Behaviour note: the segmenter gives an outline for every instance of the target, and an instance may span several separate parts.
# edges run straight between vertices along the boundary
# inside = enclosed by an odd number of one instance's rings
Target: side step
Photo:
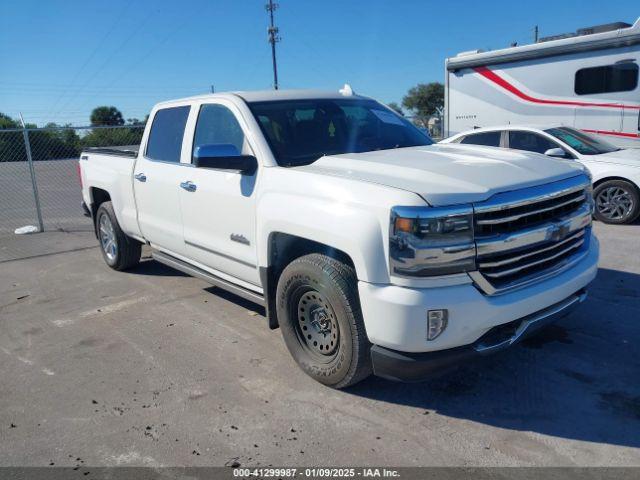
[[[262,306],[266,306],[265,297],[260,294],[230,282],[174,257],[163,252],[152,250],[152,258],[161,263],[191,276],[199,278],[211,284]]]

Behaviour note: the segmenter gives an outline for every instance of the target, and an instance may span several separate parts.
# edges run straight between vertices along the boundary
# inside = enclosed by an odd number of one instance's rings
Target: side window
[[[639,68],[637,64],[632,62],[625,62],[617,64],[580,69],[575,73],[575,84],[574,88],[577,95],[583,95],[604,93],[630,91],[634,90],[638,84]]]
[[[513,149],[522,150],[540,153],[543,153],[552,148],[560,148],[558,145],[542,136],[532,132],[524,131],[509,131],[509,148]]]
[[[465,144],[469,144],[499,147],[500,145],[501,131],[496,131],[494,132],[486,132],[474,134],[471,134],[463,138],[460,143]]]
[[[202,105],[199,113],[194,136],[193,153],[198,146],[214,144],[219,145],[232,145],[236,147],[239,153],[243,153],[243,149],[245,138],[244,133],[235,116],[227,107],[217,104]]]
[[[146,151],[146,156],[153,160],[179,163],[186,122],[189,114],[190,106],[182,106],[180,107],[166,108],[157,111],[154,117],[147,144]]]

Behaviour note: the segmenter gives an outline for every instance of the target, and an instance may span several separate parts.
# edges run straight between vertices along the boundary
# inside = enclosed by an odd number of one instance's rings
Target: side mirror
[[[567,158],[566,152],[561,148],[552,148],[545,151],[544,154],[545,155],[552,157],[561,158]]]
[[[193,165],[197,168],[205,168],[236,171],[245,174],[251,174],[256,171],[258,165],[257,160],[254,156],[248,155],[241,155],[237,148],[233,145],[229,144],[207,144],[196,147],[193,156]]]

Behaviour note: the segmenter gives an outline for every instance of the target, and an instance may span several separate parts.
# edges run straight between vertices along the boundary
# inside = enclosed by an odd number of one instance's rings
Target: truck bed
[[[107,155],[125,156],[127,157],[136,158],[138,154],[140,147],[139,145],[128,145],[126,146],[98,147],[90,147],[83,150],[83,153],[91,153]]]

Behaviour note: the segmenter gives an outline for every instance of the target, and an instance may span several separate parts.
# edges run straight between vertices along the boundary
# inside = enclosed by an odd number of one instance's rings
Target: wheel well
[[[614,176],[610,176],[598,180],[593,184],[594,190],[600,185],[605,182],[614,180],[623,181],[632,185],[638,190],[640,190],[638,186],[632,181],[626,178]]]
[[[91,210],[91,214],[94,224],[94,231],[96,226],[96,215],[97,211],[101,204],[107,201],[111,201],[110,195],[107,191],[96,187],[90,187],[90,193],[92,201],[90,208]]]
[[[313,253],[322,253],[356,269],[350,256],[343,251],[328,245],[301,237],[279,232],[274,232],[269,236],[268,257],[268,267],[261,274],[266,301],[269,326],[272,330],[278,327],[278,322],[275,304],[276,289],[279,277],[286,266],[297,258]]]

